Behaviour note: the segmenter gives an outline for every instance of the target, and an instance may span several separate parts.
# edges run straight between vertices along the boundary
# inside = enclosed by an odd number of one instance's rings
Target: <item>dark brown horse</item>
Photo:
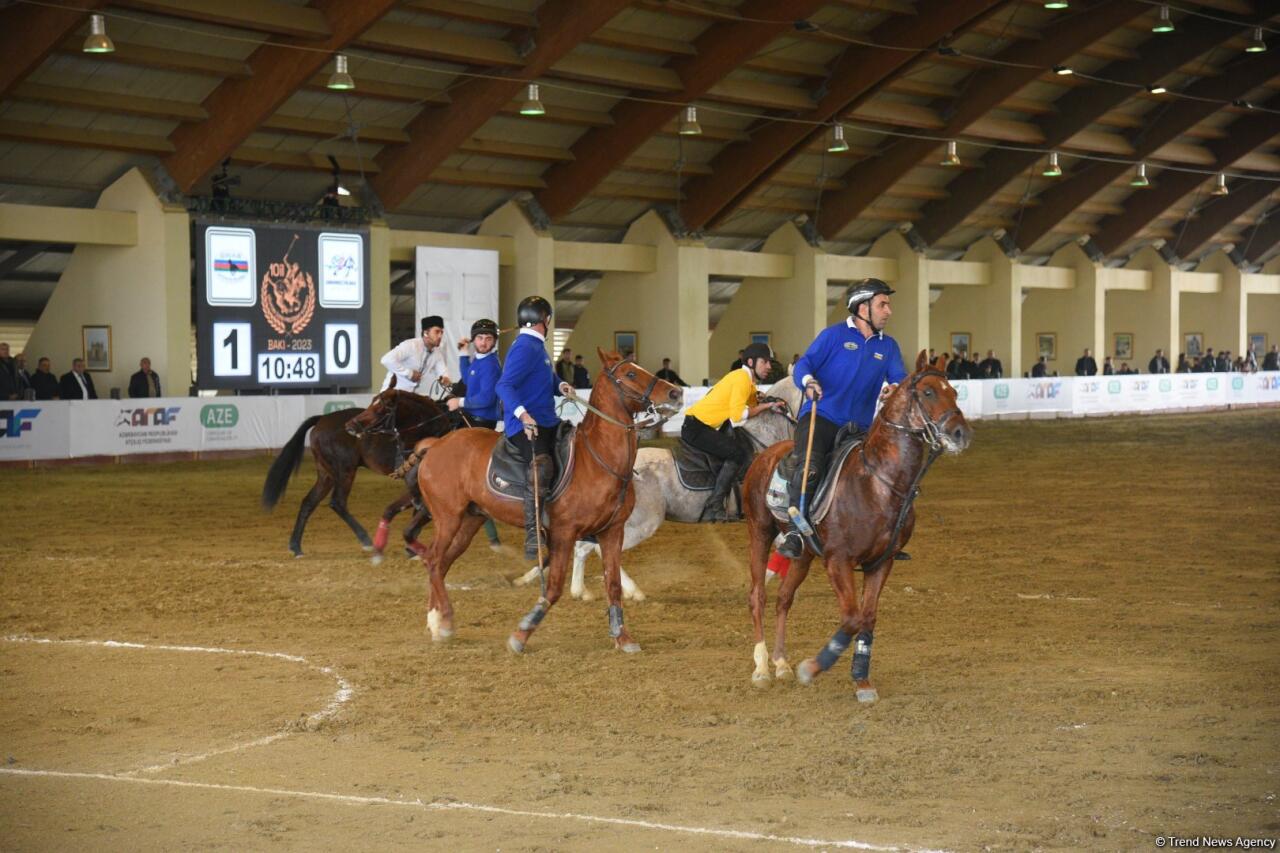
[[[837,482],[834,500],[824,519],[816,526],[827,574],[838,600],[841,617],[838,630],[818,656],[801,662],[795,676],[804,684],[831,667],[856,637],[852,673],[858,700],[869,703],[879,697],[869,681],[870,657],[879,596],[892,569],[895,554],[907,544],[914,529],[915,514],[911,506],[917,486],[933,460],[942,452],[959,453],[969,445],[973,433],[957,404],[955,391],[942,371],[945,355],[931,366],[922,350],[914,371],[888,396],[861,446],[846,458]],[[764,635],[765,573],[770,546],[780,527],[764,501],[768,485],[778,461],[792,450],[793,442],[785,440],[759,455],[748,471],[743,488],[749,534],[751,585],[749,600],[755,638],[753,683],[763,687],[770,679]],[[798,587],[806,577],[815,554],[809,548],[794,561],[780,585],[776,607],[776,635],[772,658],[777,679],[793,675],[785,653],[786,618]],[[857,595],[854,573],[865,571],[861,603]]]
[[[681,390],[614,352],[598,351],[603,365],[589,396],[591,409],[582,421],[574,439],[573,476],[561,494],[545,508],[549,517],[549,567],[544,594],[509,639],[508,647],[521,653],[534,630],[561,595],[565,575],[577,540],[594,535],[601,548],[609,606],[609,629],[617,648],[629,652],[640,651],[624,627],[621,603],[620,562],[624,525],[634,503],[634,491],[630,486],[638,443],[635,415],[647,411],[655,416],[677,412],[682,397]],[[520,527],[524,526],[522,501],[493,494],[486,484],[486,473],[492,451],[502,436],[488,430],[459,430],[431,443],[417,473],[420,489],[436,524],[430,546],[415,545],[430,576],[428,623],[434,640],[444,640],[453,635],[453,609],[444,583],[451,564],[463,553],[486,516]]]
[[[267,510],[273,509],[283,494],[292,475],[300,467],[307,433],[311,430],[311,450],[316,462],[317,480],[302,501],[288,547],[297,558],[302,556],[302,536],[309,517],[331,491],[330,507],[350,527],[365,550],[372,551],[374,544],[362,526],[347,512],[347,500],[358,469],[363,466],[383,475],[390,474],[400,464],[407,449],[422,438],[441,435],[452,428],[447,411],[433,400],[412,393],[389,390],[379,395],[380,399],[392,394],[396,402],[393,422],[368,431],[358,437],[347,432],[347,423],[366,410],[349,408],[305,419],[270,467],[263,487],[262,504]],[[413,499],[408,490],[385,509],[383,517],[387,521],[412,504]]]

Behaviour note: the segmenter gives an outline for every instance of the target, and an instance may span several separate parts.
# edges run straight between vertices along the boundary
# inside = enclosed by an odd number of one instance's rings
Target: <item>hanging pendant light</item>
[[[1066,0],[1045,0],[1043,6],[1045,9],[1058,10],[1069,8],[1069,2]]]
[[[1171,20],[1169,6],[1167,5],[1161,5],[1159,10],[1157,22],[1152,26],[1152,33],[1166,33],[1173,32],[1175,28]]]
[[[1150,182],[1146,174],[1146,165],[1144,161],[1137,164],[1134,177],[1130,180],[1130,186],[1137,188],[1146,188],[1150,186]]]
[[[114,43],[106,33],[105,20],[103,14],[91,14],[90,19],[90,34],[86,37],[83,47],[83,52],[96,54],[111,53],[115,51]]]
[[[327,88],[336,91],[349,91],[355,89],[355,83],[348,71],[348,58],[342,54],[336,54],[334,70],[327,83]]]
[[[685,108],[683,117],[678,130],[679,135],[685,136],[702,135],[702,130],[697,119],[697,108],[694,106],[689,106]]]
[[[1230,191],[1226,184],[1225,173],[1218,173],[1215,179],[1215,183],[1209,194],[1213,196],[1228,196]]]
[[[1262,35],[1262,27],[1255,27],[1249,44],[1244,50],[1249,53],[1259,53],[1267,51],[1267,47]]]
[[[525,99],[519,111],[521,115],[532,116],[540,116],[545,115],[546,110],[540,99],[540,92],[538,84],[530,83],[527,86]]]
[[[1048,154],[1048,161],[1046,167],[1041,174],[1046,177],[1060,177],[1063,173],[1059,163],[1059,154],[1055,151]]]
[[[945,154],[939,165],[946,167],[958,167],[962,164],[957,151],[957,143],[954,139],[946,143]]]
[[[849,145],[845,138],[844,129],[842,125],[837,124],[832,126],[831,137],[827,149],[828,153],[842,153],[849,151]]]

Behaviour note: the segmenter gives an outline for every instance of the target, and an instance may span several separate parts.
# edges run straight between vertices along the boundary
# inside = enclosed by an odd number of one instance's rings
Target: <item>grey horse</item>
[[[677,474],[674,456],[668,449],[649,447],[639,449],[634,466],[635,475],[632,482],[635,493],[634,509],[625,524],[623,550],[633,548],[652,536],[664,520],[697,524],[708,495],[707,491],[695,491],[684,488]],[[757,453],[778,442],[792,437],[793,423],[791,416],[772,412],[765,412],[749,420],[741,427],[751,438]],[[599,547],[592,543],[579,541],[575,547],[570,593],[574,598],[590,601],[595,597],[584,588],[585,560],[593,551],[599,555]],[[775,384],[764,393],[785,401],[792,416],[798,409],[802,393],[788,376]],[[624,598],[639,601],[644,600],[645,594],[625,572],[621,571]],[[535,566],[514,581],[517,586],[537,581],[539,569]],[[735,500],[731,495],[731,509]]]

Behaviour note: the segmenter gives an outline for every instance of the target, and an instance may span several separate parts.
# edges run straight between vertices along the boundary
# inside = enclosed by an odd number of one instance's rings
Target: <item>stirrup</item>
[[[791,559],[795,559],[802,556],[804,549],[804,542],[799,532],[793,529],[788,531],[784,534],[783,540],[778,546],[776,550],[778,554]]]

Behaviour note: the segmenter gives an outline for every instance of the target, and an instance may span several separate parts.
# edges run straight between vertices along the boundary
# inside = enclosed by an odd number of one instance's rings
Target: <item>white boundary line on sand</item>
[[[20,769],[0,767],[0,774],[12,776],[92,780],[236,793],[258,794],[335,802],[353,805],[381,805],[413,808],[428,811],[466,811],[517,817],[574,821],[737,840],[775,842],[807,847],[850,849],[873,851],[909,851],[913,853],[941,853],[923,848],[884,846],[853,840],[830,840],[793,836],[783,836],[742,830],[722,829],[653,822],[636,819],[600,816],[567,812],[543,812],[448,800],[429,801],[370,796],[360,796],[308,791],[186,781],[180,780],[133,777],[94,773]]]
[[[339,687],[325,707],[306,716],[306,724],[313,725],[335,716],[343,705],[354,695],[354,689],[348,681],[330,668],[313,664],[304,657],[276,652],[162,644],[146,644],[131,642],[40,638],[28,636],[7,636],[2,639],[7,642],[42,645],[56,645],[169,652],[190,652],[264,658],[302,664],[314,671],[333,679]],[[152,765],[125,772],[122,776],[156,773],[181,765],[207,760],[212,757],[266,745],[293,735],[294,730],[286,730],[251,740],[193,755],[178,756],[165,763]]]
[[[116,774],[0,767],[0,775],[100,781],[234,793],[258,794],[343,803],[351,805],[383,805],[442,812],[463,811],[517,817],[580,822],[735,840],[774,842],[806,847],[913,853],[940,853],[924,848],[879,845],[850,839],[836,840],[777,835],[743,830],[721,829],[567,812],[536,811],[457,801],[446,798],[431,801],[373,796],[364,796],[145,777],[137,774],[158,772],[176,766],[277,741],[293,733],[286,731],[198,755],[181,757],[170,762]],[[282,653],[207,647],[110,641],[49,639],[26,636],[7,636],[0,639],[16,643],[233,655],[281,660],[304,665],[335,680],[340,687],[324,708],[308,716],[307,721],[319,721],[333,717],[354,693],[353,686],[330,668],[312,664],[304,657]]]

